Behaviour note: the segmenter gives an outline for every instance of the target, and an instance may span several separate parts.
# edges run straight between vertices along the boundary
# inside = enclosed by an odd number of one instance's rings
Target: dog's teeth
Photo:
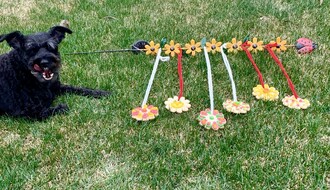
[[[52,73],[51,72],[50,77],[48,77],[44,74],[43,73],[43,78],[46,80],[51,80],[52,79],[54,74]]]

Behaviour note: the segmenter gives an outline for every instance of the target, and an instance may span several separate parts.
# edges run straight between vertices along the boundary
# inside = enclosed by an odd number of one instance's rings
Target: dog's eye
[[[48,49],[52,50],[56,50],[57,48],[57,44],[51,41],[48,41],[47,44]]]
[[[25,45],[25,49],[28,51],[33,51],[37,49],[38,47],[38,45],[34,43],[26,43]]]

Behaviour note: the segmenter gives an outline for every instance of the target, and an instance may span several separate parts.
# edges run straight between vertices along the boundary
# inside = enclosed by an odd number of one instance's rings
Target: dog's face
[[[19,56],[21,60],[24,60],[25,68],[29,70],[31,74],[35,77],[41,82],[50,82],[58,80],[59,71],[61,66],[61,61],[60,56],[58,50],[58,46],[65,36],[66,33],[72,34],[72,31],[66,27],[56,26],[51,28],[48,32],[43,32],[25,36],[18,31],[3,35],[0,36],[0,42],[6,40],[11,47],[17,50]]]

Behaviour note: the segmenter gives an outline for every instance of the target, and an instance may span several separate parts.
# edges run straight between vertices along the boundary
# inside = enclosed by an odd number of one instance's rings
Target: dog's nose
[[[43,59],[40,61],[40,65],[43,66],[47,66],[49,63],[49,61],[45,59]]]
[[[49,60],[43,59],[39,62],[42,64],[47,64],[49,62],[47,61]]]

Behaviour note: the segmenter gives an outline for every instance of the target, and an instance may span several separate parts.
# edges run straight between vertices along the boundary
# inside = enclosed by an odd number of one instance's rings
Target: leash
[[[104,50],[92,51],[80,52],[64,53],[64,55],[81,55],[92,54],[109,53],[129,52],[131,52],[135,54],[140,54],[138,53],[144,52],[145,48],[145,45],[149,45],[149,43],[148,42],[143,40],[138,40],[140,41],[136,41],[131,47],[131,49],[122,49]]]

